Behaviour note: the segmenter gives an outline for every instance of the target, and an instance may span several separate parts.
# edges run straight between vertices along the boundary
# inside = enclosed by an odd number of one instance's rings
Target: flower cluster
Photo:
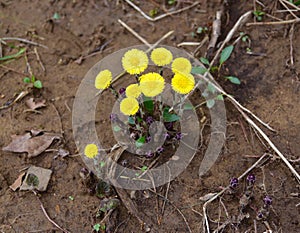
[[[114,74],[109,69],[101,70],[95,78],[94,84],[95,88],[102,91],[109,88],[117,98],[121,97],[119,101],[119,106],[120,112],[128,118],[127,125],[130,129],[131,138],[135,140],[138,148],[141,144],[153,142],[154,135],[150,135],[148,131],[152,123],[158,120],[163,119],[166,128],[168,132],[163,135],[164,140],[171,142],[174,144],[179,143],[183,136],[179,130],[176,123],[181,117],[170,110],[170,106],[166,106],[161,103],[159,96],[164,92],[166,84],[166,79],[170,78],[172,88],[173,104],[182,108],[183,104],[177,103],[181,96],[189,94],[195,88],[195,79],[191,73],[192,65],[188,59],[183,57],[174,57],[171,51],[165,48],[161,47],[152,50],[149,55],[145,52],[139,49],[132,49],[125,52],[121,60],[122,66],[127,76],[133,76],[128,86],[117,91],[112,87]],[[93,159],[98,155],[98,147],[94,144],[90,144],[85,147],[84,153],[87,157]],[[148,158],[152,157],[153,153],[160,154],[164,152],[164,147],[158,146],[155,152],[147,152]],[[120,121],[116,114],[111,114],[110,119],[113,124],[118,124]],[[167,65],[171,68],[172,73],[168,72],[163,74]],[[149,69],[150,61],[157,69]],[[119,131],[123,129],[119,124],[115,129]]]

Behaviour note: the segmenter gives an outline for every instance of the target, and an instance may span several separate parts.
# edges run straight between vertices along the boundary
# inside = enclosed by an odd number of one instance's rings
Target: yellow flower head
[[[172,53],[168,50],[164,48],[157,48],[153,50],[151,54],[151,59],[156,65],[160,66],[164,66],[170,64],[173,59],[173,57]]]
[[[131,97],[127,97],[122,100],[120,104],[120,111],[125,115],[129,115],[127,116],[133,115],[137,112],[139,108],[139,104],[137,100],[135,98]]]
[[[140,88],[143,94],[148,97],[153,97],[159,95],[164,89],[165,83],[164,79],[160,74],[153,72],[152,73],[148,73],[141,76],[140,79]]]
[[[178,73],[187,74],[191,72],[192,68],[192,66],[189,60],[185,58],[181,57],[174,59],[173,63],[172,64],[172,70],[175,74]]]
[[[97,145],[93,144],[88,144],[85,148],[84,152],[85,156],[92,159],[97,156],[98,152],[98,148]]]
[[[136,49],[131,49],[125,53],[122,59],[122,64],[124,69],[130,74],[139,74],[143,72],[147,67],[148,65],[148,59],[147,55],[144,51]]]
[[[98,90],[99,89],[103,90],[109,87],[111,83],[112,79],[112,73],[108,70],[107,69],[102,71],[96,76],[95,82],[95,86]]]
[[[126,96],[129,97],[138,98],[140,96],[141,92],[140,88],[138,84],[133,84],[129,85],[126,89]]]
[[[176,73],[172,79],[171,83],[172,85],[173,90],[180,94],[187,94],[191,91],[192,91],[195,85],[195,81],[193,75],[189,74],[184,74]]]

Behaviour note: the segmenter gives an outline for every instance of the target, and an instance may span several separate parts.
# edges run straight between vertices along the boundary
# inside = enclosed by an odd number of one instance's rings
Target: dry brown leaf
[[[16,191],[22,184],[22,180],[24,176],[26,173],[27,172],[23,172],[23,174],[22,172],[14,182],[13,184],[9,186],[13,191]]]
[[[46,100],[42,100],[38,102],[36,102],[35,103],[34,98],[31,98],[25,101],[25,102],[28,107],[32,110],[35,110],[39,108],[46,107],[45,102],[46,104]]]
[[[7,146],[2,148],[3,151],[7,151],[21,153],[26,152],[28,153],[28,157],[34,157],[42,153],[43,152],[52,144],[53,140],[61,138],[59,134],[49,133],[41,131],[32,130],[22,135],[12,135],[12,142]]]

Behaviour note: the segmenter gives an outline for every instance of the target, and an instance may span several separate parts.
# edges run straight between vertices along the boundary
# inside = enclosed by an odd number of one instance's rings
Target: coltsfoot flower
[[[126,89],[126,96],[129,97],[138,98],[140,96],[141,92],[141,90],[138,84],[133,84],[129,85]]]
[[[143,72],[148,66],[148,62],[149,62],[147,55],[144,51],[137,49],[131,49],[125,53],[122,59],[122,63],[123,67],[128,73],[132,75],[135,74],[139,74]]]
[[[192,91],[195,85],[195,81],[193,75],[189,74],[186,74],[176,73],[172,79],[171,83],[173,90],[180,94],[187,94]]]
[[[159,66],[164,66],[170,64],[173,59],[173,55],[172,54],[168,49],[162,48],[157,48],[153,50],[151,54],[151,59],[154,63],[155,64]]]
[[[97,145],[93,144],[89,144],[85,146],[84,152],[85,156],[92,159],[97,156],[98,152],[98,148]]]
[[[112,79],[112,73],[107,69],[105,70],[104,70],[100,72],[99,73],[96,77],[95,82],[95,87],[98,89],[103,90],[109,87],[111,83]]]
[[[124,115],[128,115],[128,116],[136,114],[136,113],[139,109],[139,104],[137,100],[135,98],[131,97],[127,97],[122,100],[120,104],[120,110]]]
[[[164,89],[165,85],[165,81],[163,77],[160,74],[153,72],[142,75],[140,78],[140,88],[143,94],[148,97],[153,97],[158,95],[161,94]]]
[[[192,66],[189,60],[185,58],[181,57],[175,59],[174,60],[171,67],[173,72],[176,74],[177,73],[185,74],[189,74],[191,72],[192,68]]]

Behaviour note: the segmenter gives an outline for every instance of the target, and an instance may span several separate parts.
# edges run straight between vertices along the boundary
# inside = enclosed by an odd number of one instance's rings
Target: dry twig
[[[0,40],[4,41],[9,40],[13,40],[18,41],[32,45],[38,46],[48,49],[48,47],[42,44],[28,40],[23,38],[11,37],[3,37],[5,38],[0,38]]]
[[[154,22],[166,17],[169,16],[182,12],[194,7],[200,3],[198,2],[196,2],[191,5],[178,10],[174,11],[164,14],[161,15],[154,18],[153,18],[148,15],[143,11],[136,5],[131,1],[129,0],[123,0],[125,1],[137,11],[145,18],[150,21]]]

